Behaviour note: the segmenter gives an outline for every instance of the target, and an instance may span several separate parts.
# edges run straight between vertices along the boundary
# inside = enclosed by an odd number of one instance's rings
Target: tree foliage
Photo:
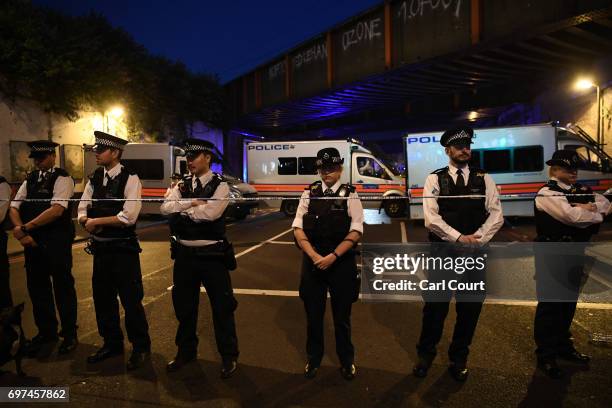
[[[111,105],[120,104],[126,107],[131,133],[145,132],[160,139],[183,137],[189,124],[200,121],[222,128],[226,126],[227,117],[223,90],[216,76],[190,72],[184,64],[151,54],[125,31],[111,26],[104,16],[94,13],[76,17],[64,15],[48,9],[35,6],[26,0],[3,0],[0,6],[0,93],[9,98],[24,97],[37,101],[45,111],[64,115],[74,121],[83,107],[90,107],[103,112]]]

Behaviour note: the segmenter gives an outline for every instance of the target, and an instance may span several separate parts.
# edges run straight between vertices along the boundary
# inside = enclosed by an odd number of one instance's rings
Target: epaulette
[[[58,174],[58,176],[66,177],[70,177],[69,173],[64,169],[62,168],[57,167],[53,170]]]
[[[472,175],[472,173],[479,177],[484,177],[484,176],[486,173],[486,171],[477,167],[469,167],[469,170]]]
[[[432,172],[431,174],[440,174],[444,172],[448,171],[448,166],[442,168],[440,168]]]
[[[322,183],[321,179],[310,184],[306,189],[312,191],[317,189],[322,187]]]

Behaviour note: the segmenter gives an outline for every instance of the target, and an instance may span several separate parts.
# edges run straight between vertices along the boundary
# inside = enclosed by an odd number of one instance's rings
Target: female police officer
[[[341,365],[341,375],[348,380],[352,380],[357,372],[354,363],[354,349],[351,340],[351,324],[350,319],[352,303],[357,300],[359,291],[359,282],[354,249],[363,232],[363,211],[361,203],[351,185],[340,183],[343,160],[336,148],[326,148],[318,151],[316,163],[321,180],[314,182],[302,194],[293,225],[296,243],[303,252],[302,272],[300,288],[300,296],[304,303],[307,319],[307,353],[308,359],[305,369],[305,378],[314,378],[320,365],[324,350],[323,322],[328,289],[330,293],[336,340],[336,349]]]

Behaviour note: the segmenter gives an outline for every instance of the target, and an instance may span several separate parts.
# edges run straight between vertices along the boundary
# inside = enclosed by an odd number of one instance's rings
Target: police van
[[[534,125],[480,129],[475,129],[472,147],[472,156],[471,165],[481,168],[488,172],[496,183],[499,191],[505,216],[533,216],[533,202],[536,192],[549,180],[548,167],[545,163],[556,149],[574,149],[583,160],[578,176],[581,183],[589,186],[596,192],[604,193],[612,187],[611,158],[597,144],[593,139],[578,126],[569,124],[564,128],[552,123]],[[409,214],[412,219],[423,219],[422,201],[424,183],[428,174],[437,169],[448,165],[448,158],[440,144],[440,138],[443,132],[409,133],[404,138],[406,163],[407,191],[410,197]]]
[[[166,191],[173,181],[173,178],[188,175],[187,163],[182,149],[165,143],[128,143],[122,155],[121,163],[139,175],[142,185],[142,198],[149,199],[163,199]],[[257,191],[251,186],[228,174],[222,174],[223,178],[230,185],[230,198],[257,197]],[[257,200],[249,201],[230,202],[225,215],[237,219],[243,219],[257,208]],[[85,145],[85,174],[92,174],[97,167],[94,153],[91,149],[92,146]],[[161,202],[155,201],[148,202],[144,201],[142,207],[141,214],[150,215],[160,214],[160,208]],[[212,170],[220,173],[221,169],[219,164],[214,163]]]
[[[344,168],[340,182],[353,184],[361,197],[376,196],[405,196],[404,180],[380,159],[374,156],[371,151],[354,139],[340,140],[294,141],[274,142],[251,142],[246,145],[248,182],[257,189],[260,196],[279,197],[281,211],[290,216],[294,216],[299,202],[294,198],[300,196],[308,185],[317,180],[316,157],[318,150],[329,147],[336,148],[344,160]],[[405,200],[379,200],[377,201],[364,201],[364,207],[381,206],[390,217],[404,216],[406,208]]]

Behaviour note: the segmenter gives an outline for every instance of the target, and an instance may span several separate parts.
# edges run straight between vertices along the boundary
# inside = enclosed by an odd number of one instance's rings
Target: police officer
[[[551,378],[560,378],[564,374],[557,364],[557,358],[585,365],[589,363],[590,357],[574,349],[570,328],[575,311],[583,274],[584,259],[582,257],[585,245],[597,231],[604,216],[610,209],[610,202],[603,196],[595,193],[587,186],[577,183],[578,167],[582,161],[574,150],[559,150],[554,153],[551,160],[545,163],[550,166],[550,181],[540,189],[535,200],[536,242],[572,242],[571,247],[556,243],[552,252],[546,244],[536,244],[535,250],[536,262],[536,288],[539,301],[536,310],[534,326],[534,336],[537,347],[536,354],[539,368]]]
[[[225,231],[224,212],[228,204],[229,188],[221,176],[211,171],[211,165],[216,156],[214,145],[207,141],[196,139],[187,139],[183,145],[190,174],[166,192],[166,200],[161,207],[162,214],[168,215],[171,232],[171,247],[174,263],[172,296],[175,313],[179,324],[175,340],[178,350],[174,359],[167,364],[167,370],[171,372],[176,371],[197,357],[198,338],[196,334],[200,286],[204,285],[212,308],[213,320],[217,348],[222,358],[221,378],[229,378],[237,370],[237,359],[239,354],[234,315],[237,305],[233,292],[229,271],[236,268],[234,256],[226,239]]]
[[[502,226],[503,220],[501,205],[495,183],[489,175],[480,169],[469,166],[473,134],[473,129],[466,127],[461,127],[447,130],[442,136],[440,142],[449,158],[449,165],[435,171],[427,177],[424,187],[424,196],[481,195],[485,198],[424,198],[423,203],[425,226],[430,231],[429,238],[432,243],[432,251],[450,252],[457,256],[456,247],[441,243],[461,243],[478,248],[486,244]],[[450,361],[449,372],[456,381],[465,381],[468,375],[467,360],[469,349],[486,294],[459,291],[455,293],[457,318],[451,344],[448,352]],[[451,291],[442,291],[434,293],[431,299],[425,293],[421,333],[417,347],[418,361],[412,371],[418,377],[425,377],[437,353],[436,347],[441,338],[452,295]],[[484,279],[484,271],[480,273],[465,272],[462,279]]]
[[[10,287],[9,264],[7,249],[8,236],[4,228],[5,222],[7,218],[8,210],[12,191],[10,185],[4,177],[0,176],[0,225],[3,227],[0,230],[0,309],[11,306],[13,304]]]
[[[87,358],[88,363],[93,364],[123,353],[123,335],[120,325],[118,296],[125,311],[125,324],[128,338],[134,347],[127,363],[127,369],[132,370],[142,366],[150,357],[150,338],[148,332],[148,325],[142,301],[144,297],[139,255],[141,251],[135,229],[135,225],[142,206],[140,200],[142,187],[138,176],[120,163],[121,155],[127,141],[104,132],[96,131],[93,149],[96,155],[96,161],[99,166],[91,176],[84,190],[78,209],[78,221],[91,235],[88,251],[93,254],[93,274],[92,279],[93,295],[98,331],[104,342],[101,348]]]
[[[352,380],[356,374],[356,367],[354,363],[354,349],[351,339],[351,305],[358,299],[360,284],[354,248],[362,236],[363,230],[363,208],[353,186],[340,182],[344,160],[336,148],[324,148],[317,153],[316,165],[321,179],[311,184],[303,193],[292,225],[296,243],[303,252],[302,270],[299,294],[304,303],[307,320],[307,362],[304,373],[306,378],[314,378],[320,365],[324,351],[324,317],[328,290],[330,294],[336,341],[336,349],[341,365],[341,375],[347,380]]]
[[[47,140],[42,140],[27,143],[31,150],[30,156],[33,160],[37,169],[29,174],[18,190],[10,209],[10,218],[14,226],[13,235],[24,246],[25,263],[28,292],[32,302],[34,318],[39,333],[31,340],[27,352],[33,357],[46,345],[54,344],[58,338],[56,313],[55,309],[57,305],[62,327],[60,334],[63,338],[58,351],[62,355],[75,349],[77,345],[77,305],[76,294],[72,272],[72,245],[75,235],[75,231],[68,199],[72,197],[75,183],[65,170],[55,167],[56,157],[55,149],[58,144]],[[21,201],[25,199],[42,201]]]

